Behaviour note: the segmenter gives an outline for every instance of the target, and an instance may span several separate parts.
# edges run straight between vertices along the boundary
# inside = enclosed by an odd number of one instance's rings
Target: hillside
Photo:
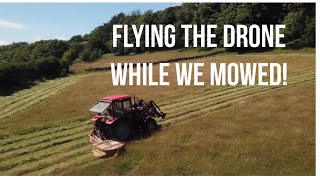
[[[257,86],[217,87],[180,87],[176,86],[164,87],[133,86],[119,87],[112,86],[110,72],[83,73],[45,82],[31,88],[6,97],[0,97],[0,119],[2,123],[0,130],[1,140],[0,175],[44,175],[49,174],[88,175],[187,175],[236,175],[315,175],[315,55],[313,51],[306,52],[302,51],[235,54],[226,53],[200,59],[190,60],[185,62],[271,62],[288,62],[288,86],[265,87]],[[87,135],[93,124],[88,120],[94,115],[87,110],[101,97],[114,94],[132,94],[147,100],[154,99],[164,112],[168,113],[167,118],[159,123],[163,125],[162,129],[151,137],[130,143],[127,147],[127,153],[123,156],[99,160],[93,157],[90,151],[91,147],[87,141]],[[160,56],[164,57],[171,52],[164,52]]]

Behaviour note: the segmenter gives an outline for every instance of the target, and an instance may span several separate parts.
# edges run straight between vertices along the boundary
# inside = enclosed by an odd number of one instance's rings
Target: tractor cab
[[[94,107],[91,108],[90,111],[93,112],[97,113],[97,117],[96,115],[92,120],[94,121],[101,117],[109,119],[113,119],[118,118],[127,114],[132,111],[131,102],[131,96],[127,95],[113,95],[115,96],[110,96],[101,98]]]

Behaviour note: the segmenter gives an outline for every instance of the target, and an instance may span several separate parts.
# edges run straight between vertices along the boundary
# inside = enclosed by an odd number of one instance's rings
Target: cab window
[[[123,109],[128,110],[132,109],[131,108],[131,104],[130,99],[128,100],[123,101]]]

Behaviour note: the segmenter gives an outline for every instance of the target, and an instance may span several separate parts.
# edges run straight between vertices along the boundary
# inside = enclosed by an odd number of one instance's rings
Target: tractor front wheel
[[[158,126],[156,122],[153,118],[150,118],[146,120],[146,129],[147,133],[151,133],[157,130]]]

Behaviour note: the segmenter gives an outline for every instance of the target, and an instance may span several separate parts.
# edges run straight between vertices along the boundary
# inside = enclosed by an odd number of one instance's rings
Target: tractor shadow
[[[157,126],[155,130],[151,132],[143,132],[142,130],[138,132],[133,135],[132,136],[129,140],[125,141],[125,143],[132,143],[136,141],[139,141],[144,140],[150,138],[150,137],[155,135],[161,132],[161,131],[163,127],[162,125],[157,124]]]

